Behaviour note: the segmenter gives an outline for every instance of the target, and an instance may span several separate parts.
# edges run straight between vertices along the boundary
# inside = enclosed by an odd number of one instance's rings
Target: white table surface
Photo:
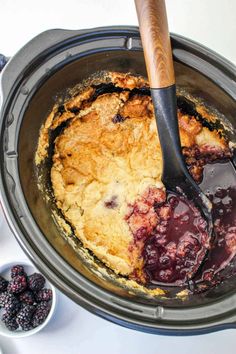
[[[43,331],[29,338],[10,339],[0,336],[0,347],[4,354],[94,354],[172,354],[233,354],[236,350],[236,330],[228,330],[206,335],[190,337],[172,337],[158,336],[136,332],[110,323],[93,315],[74,303],[59,292],[57,309],[54,318]],[[133,0],[41,0],[36,2],[31,0],[0,0],[0,53],[11,56],[30,39],[42,31],[52,28],[80,29],[108,25],[121,24],[137,25]],[[202,43],[223,55],[236,64],[236,47],[235,43],[236,25],[235,17],[236,9],[236,0],[166,0],[169,19],[169,26],[171,31],[188,37]],[[8,227],[0,211],[0,264],[13,259],[18,260],[26,258]]]

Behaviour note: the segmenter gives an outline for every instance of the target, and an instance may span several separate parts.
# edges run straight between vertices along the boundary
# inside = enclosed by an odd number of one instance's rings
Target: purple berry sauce
[[[148,282],[152,284],[159,283],[166,283],[176,285],[183,285],[187,280],[192,278],[199,268],[206,253],[209,248],[210,238],[207,232],[207,224],[199,211],[192,202],[181,196],[172,193],[168,193],[166,202],[161,207],[154,208],[160,220],[156,227],[153,231],[151,237],[147,238],[143,250],[144,266],[144,270],[147,276]]]
[[[234,258],[236,254],[236,187],[230,187],[226,189],[220,188],[216,188],[214,194],[209,194],[209,198],[211,199],[213,206],[214,234],[214,241],[213,245],[205,262],[203,265],[200,280],[212,282],[217,281],[214,277],[219,275],[218,273],[222,270],[226,268]]]
[[[169,285],[186,285],[191,278],[195,291],[201,291],[206,290],[236,273],[236,190],[235,175],[229,176],[228,172],[223,163],[207,165],[205,173],[210,173],[212,180],[210,189],[206,194],[211,201],[213,207],[212,211],[214,227],[213,237],[210,240],[207,234],[207,225],[196,207],[189,201],[180,196],[172,194],[167,195],[166,202],[154,207],[159,221],[154,229],[145,240],[143,251],[144,266],[144,270],[147,280],[147,285],[153,286],[162,283]],[[214,183],[219,180],[214,178],[219,172],[222,177],[222,186],[220,187]]]

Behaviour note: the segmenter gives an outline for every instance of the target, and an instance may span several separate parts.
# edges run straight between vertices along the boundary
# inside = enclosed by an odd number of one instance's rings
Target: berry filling
[[[230,187],[226,189],[220,188],[216,188],[214,192],[208,195],[209,199],[212,201],[213,207],[213,211],[214,229],[215,239],[214,244],[205,263],[204,264],[202,270],[201,280],[208,281],[212,282],[212,280],[217,281],[217,279],[213,279],[216,274],[217,276],[219,272],[227,267],[232,260],[236,254],[236,188]]]
[[[169,193],[166,202],[161,206],[157,206],[155,210],[160,221],[150,236],[145,243],[143,251],[144,265],[144,270],[147,276],[149,283],[155,284],[155,282],[168,283],[179,285],[183,284],[195,274],[201,264],[204,257],[209,246],[209,236],[207,233],[207,224],[194,204],[182,196]]]
[[[111,199],[104,202],[105,207],[109,209],[115,209],[118,205],[117,200],[117,196],[112,196]]]
[[[134,205],[129,205],[130,210],[129,211],[125,218],[133,234],[135,242],[140,241],[146,238],[154,229],[159,222],[159,218],[154,206],[164,204],[166,197],[165,190],[153,187],[146,190],[142,197],[137,199]]]
[[[195,287],[202,291],[236,273],[236,265],[232,262],[236,255],[236,187],[230,186],[226,188],[214,187],[207,195],[213,206],[212,212],[214,225],[213,242],[210,248],[210,240],[207,230],[207,223],[193,203],[182,196],[171,193],[166,196],[164,190],[152,187],[137,199],[126,218],[134,237],[134,244],[142,250],[142,274],[136,269],[133,276],[137,281],[144,282],[150,286],[160,284],[182,286],[192,279]],[[222,275],[223,270],[228,270]]]

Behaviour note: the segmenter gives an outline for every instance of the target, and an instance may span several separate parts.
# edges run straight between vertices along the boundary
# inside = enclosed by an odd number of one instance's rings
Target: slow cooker
[[[117,283],[99,275],[88,265],[84,264],[83,260],[67,240],[60,235],[60,230],[53,219],[50,204],[46,202],[38,188],[34,162],[34,156],[37,145],[40,127],[56,101],[64,96],[68,90],[96,71],[107,70],[129,72],[146,76],[145,66],[139,32],[137,27],[106,27],[87,30],[72,31],[68,30],[49,30],[39,35],[23,47],[6,65],[1,75],[0,170],[1,203],[10,226],[22,248],[42,273],[63,292],[73,300],[95,314],[118,324],[134,329],[151,333],[172,334],[198,334],[236,326],[236,277],[233,276],[218,286],[203,294],[194,294],[183,300],[175,297],[163,298],[149,298],[133,292]],[[222,113],[222,120],[227,120],[229,139],[235,141],[236,115],[236,70],[234,65],[210,50],[188,39],[172,34],[171,36],[177,84],[179,88],[202,100]]]

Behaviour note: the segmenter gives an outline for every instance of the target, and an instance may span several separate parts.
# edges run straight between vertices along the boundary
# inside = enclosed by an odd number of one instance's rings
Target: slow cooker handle
[[[92,29],[86,30],[72,30],[56,29],[50,30],[43,32],[34,38],[29,42],[14,55],[9,62],[7,66],[1,75],[1,81],[0,85],[2,98],[2,108],[5,104],[5,102],[11,91],[11,88],[23,77],[25,72],[28,68],[32,60],[36,58],[43,61],[43,57],[53,51],[53,47],[54,48],[63,44],[65,46],[71,41],[76,38],[80,36],[89,38],[91,32],[93,36],[100,32],[104,33],[107,31],[102,28],[97,28],[96,32]]]

